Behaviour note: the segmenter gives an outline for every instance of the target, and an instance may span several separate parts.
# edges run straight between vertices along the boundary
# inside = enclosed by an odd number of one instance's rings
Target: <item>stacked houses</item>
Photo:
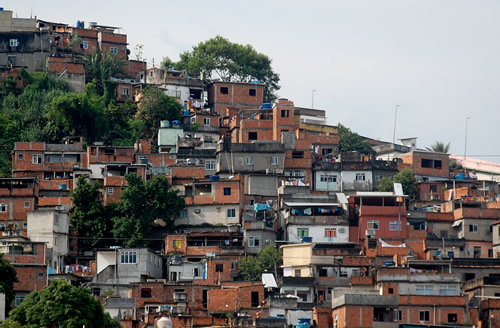
[[[168,313],[175,327],[248,326],[384,327],[398,327],[403,324],[494,327],[500,318],[500,261],[500,211],[498,207],[498,181],[460,171],[451,168],[449,155],[417,149],[415,137],[397,145],[372,140],[377,157],[357,152],[339,153],[338,127],[328,125],[324,110],[296,107],[291,100],[282,98],[273,103],[263,103],[264,85],[255,80],[249,83],[215,81],[205,86],[201,80],[176,69],[146,68],[145,63],[128,60],[129,77],[120,77],[117,99],[139,101],[143,87],[154,85],[183,104],[182,121],[159,121],[158,141],[139,140],[131,147],[117,146],[108,141],[85,146],[81,138],[66,138],[60,145],[41,142],[17,142],[13,154],[12,177],[0,179],[0,250],[16,269],[20,282],[16,284],[16,307],[29,292],[41,289],[53,279],[63,279],[89,287],[111,315],[120,319],[123,327],[153,327],[160,317]],[[134,173],[146,181],[157,175],[165,175],[187,204],[175,221],[175,231],[155,229],[155,236],[163,246],[160,252],[149,249],[112,247],[107,249],[83,249],[69,223],[72,207],[71,193],[80,177],[99,182],[102,202],[108,204],[118,201],[127,174]],[[0,52],[0,68],[4,74],[16,74],[16,69],[39,70],[47,59],[49,71],[70,80],[75,87],[84,86],[84,68],[73,60],[76,53],[101,50],[126,58],[126,35],[115,33],[116,28],[79,22],[76,27],[37,20],[12,18],[11,11],[0,11],[2,48]],[[239,260],[254,255],[271,244],[281,250],[283,263],[257,281],[239,281]],[[411,169],[418,183],[419,198],[409,203],[404,189],[391,192],[376,191],[383,177],[391,179],[402,169]]]

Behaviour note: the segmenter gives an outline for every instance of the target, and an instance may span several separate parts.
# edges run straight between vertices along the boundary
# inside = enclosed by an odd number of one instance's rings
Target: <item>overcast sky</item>
[[[281,75],[279,96],[294,101],[296,106],[326,110],[329,125],[341,123],[361,135],[386,141],[393,140],[397,104],[396,139],[417,137],[418,148],[428,147],[436,141],[451,143],[451,153],[463,156],[467,138],[467,156],[500,163],[499,129],[500,111],[500,1],[484,0],[374,0],[358,1],[354,0],[220,1],[155,1],[103,0],[99,1],[5,0],[0,6],[13,11],[16,18],[28,18],[32,15],[44,20],[76,25],[77,20],[121,27],[121,33],[127,34],[132,59],[136,44],[144,45],[143,54],[150,66],[159,64],[165,55],[177,61],[179,54],[208,39],[220,35],[235,43],[250,44],[259,52],[271,57],[274,71]]]

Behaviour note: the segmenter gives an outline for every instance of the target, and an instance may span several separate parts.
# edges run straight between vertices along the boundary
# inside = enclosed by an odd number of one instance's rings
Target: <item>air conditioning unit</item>
[[[274,168],[266,168],[266,174],[274,174],[276,173],[276,169]]]
[[[366,232],[366,236],[373,236],[371,237],[375,236],[376,233],[374,229],[367,229]]]

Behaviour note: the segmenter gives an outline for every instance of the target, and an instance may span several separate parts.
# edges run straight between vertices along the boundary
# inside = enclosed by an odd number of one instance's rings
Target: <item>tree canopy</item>
[[[450,149],[451,142],[446,143],[437,141],[429,147],[426,147],[426,149],[430,151],[444,153],[448,153]]]
[[[341,152],[354,151],[358,151],[365,154],[370,155],[374,155],[375,153],[368,141],[362,139],[358,134],[354,132],[349,128],[346,127],[340,123],[338,123],[339,135],[339,151]]]
[[[418,199],[418,189],[417,182],[411,169],[402,169],[399,173],[395,175],[392,181],[385,177],[381,179],[378,188],[379,191],[394,191],[393,183],[401,183],[403,189],[403,193],[409,196],[405,200],[406,206],[409,206],[410,202],[414,200]]]
[[[260,281],[262,278],[262,273],[267,272],[271,272],[275,273],[276,266],[279,266],[282,260],[281,255],[277,248],[275,244],[270,244],[264,248],[259,252],[257,256],[248,256],[239,261],[239,271],[240,279],[246,281]]]
[[[180,120],[182,108],[181,104],[174,98],[167,95],[157,88],[151,87],[146,87],[143,91],[139,107],[135,116],[136,123],[142,131],[143,136],[147,138],[152,138],[156,136],[161,120]]]
[[[33,292],[26,297],[20,305],[10,312],[10,316],[7,322],[17,322],[23,326],[40,327],[81,327],[83,326],[92,328],[105,327],[120,327],[119,322],[108,315],[104,310],[101,304],[96,298],[92,297],[89,289],[82,287],[76,287],[63,280],[54,280],[42,290]]]
[[[0,253],[0,293],[5,293],[6,307],[6,314],[10,311],[11,304],[15,297],[14,287],[14,283],[18,281],[17,277],[17,273],[14,267],[8,260],[4,258],[2,253]]]
[[[271,102],[277,98],[276,91],[280,89],[279,82],[279,75],[273,71],[271,64],[272,60],[267,56],[258,52],[250,45],[243,45],[231,42],[227,39],[219,35],[204,42],[200,42],[197,46],[193,46],[192,51],[186,51],[180,55],[180,62],[174,63],[167,57],[163,60],[163,65],[174,65],[179,68],[188,70],[188,72],[199,73],[203,73],[204,82],[209,82],[216,78],[226,81],[237,82],[248,82],[257,80],[264,84],[264,101]]]
[[[165,176],[156,176],[151,180],[144,183],[142,179],[135,174],[126,175],[127,185],[122,187],[121,199],[117,205],[115,216],[113,218],[114,227],[113,232],[115,238],[119,240],[124,240],[124,247],[145,247],[150,245],[155,220],[161,220],[164,224],[164,228],[168,231],[174,229],[174,222],[179,213],[185,206],[184,198],[178,195],[176,190],[171,189],[168,181]]]

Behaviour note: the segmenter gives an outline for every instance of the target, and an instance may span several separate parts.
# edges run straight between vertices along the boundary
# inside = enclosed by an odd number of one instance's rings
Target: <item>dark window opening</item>
[[[249,96],[256,96],[256,89],[249,89]]]
[[[152,289],[150,288],[141,288],[141,298],[151,298],[152,296]]]
[[[14,66],[16,66],[17,61],[16,56],[9,56],[7,57],[8,61],[8,64]]]
[[[394,294],[394,289],[392,288],[388,288],[388,294]]]
[[[251,140],[258,140],[257,137],[257,132],[249,132],[248,135],[248,139]]]
[[[327,277],[327,270],[325,269],[320,269],[319,272],[319,276],[322,277]]]
[[[434,163],[434,168],[439,169],[443,168],[442,167],[442,161],[440,160],[435,160]]]
[[[220,89],[220,93],[223,94],[228,94],[228,87],[221,87]]]
[[[448,323],[456,323],[458,317],[456,313],[448,313]]]
[[[281,117],[289,117],[289,110],[281,110]]]
[[[259,302],[259,293],[257,292],[251,292],[251,306],[254,307],[258,307],[260,305]]]
[[[433,192],[437,192],[437,185],[430,185],[430,191]]]
[[[203,90],[199,89],[190,89],[190,97],[194,99],[202,99]]]
[[[424,168],[432,168],[432,160],[426,159],[422,159],[421,162],[421,167]]]
[[[215,272],[223,272],[223,264],[216,264]]]
[[[208,290],[202,290],[202,304],[203,308],[207,308],[208,300]]]
[[[302,151],[293,151],[292,154],[292,158],[304,158],[304,152]]]
[[[229,187],[224,187],[224,195],[231,195],[231,188]]]

